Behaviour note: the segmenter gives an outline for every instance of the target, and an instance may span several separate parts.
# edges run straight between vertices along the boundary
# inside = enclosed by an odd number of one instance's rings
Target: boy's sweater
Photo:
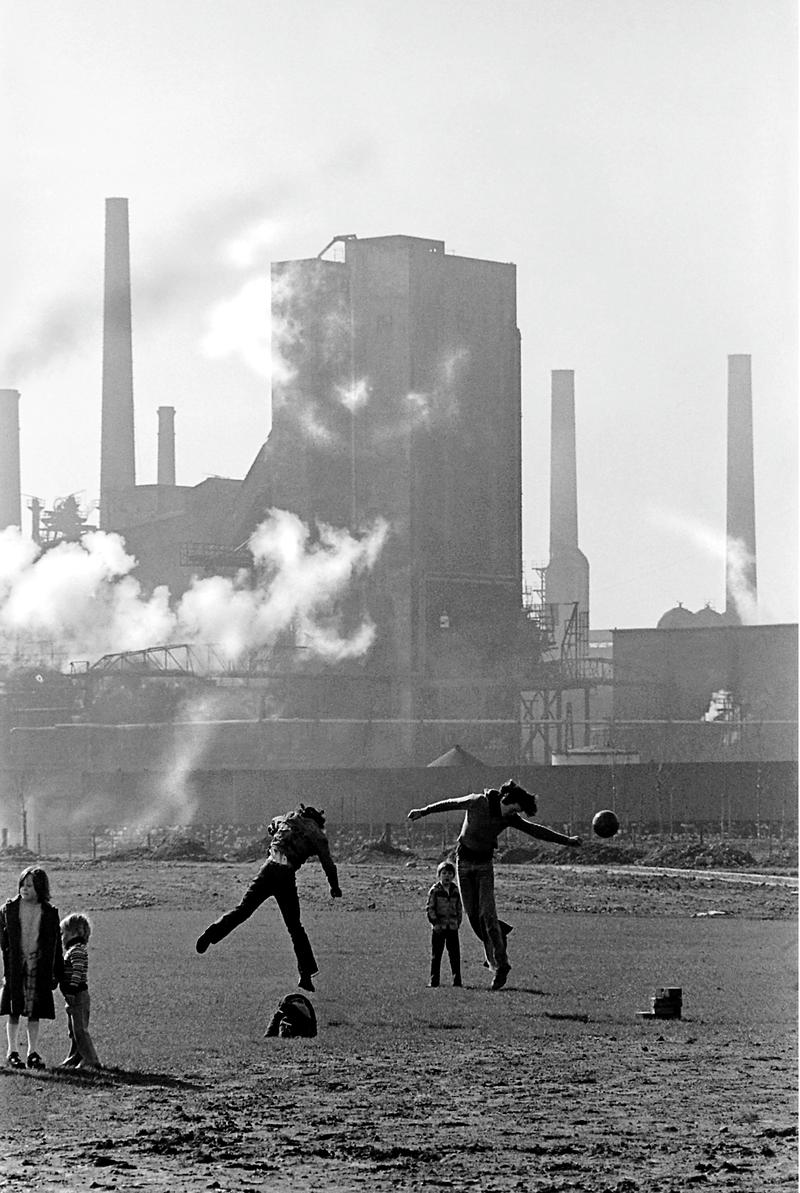
[[[68,948],[64,955],[64,973],[60,985],[61,992],[66,996],[75,994],[88,988],[88,948],[84,941],[77,941]]]
[[[451,883],[448,889],[438,880],[429,890],[427,904],[427,917],[432,926],[439,929],[458,930],[462,917],[462,907],[459,889],[455,883]]]

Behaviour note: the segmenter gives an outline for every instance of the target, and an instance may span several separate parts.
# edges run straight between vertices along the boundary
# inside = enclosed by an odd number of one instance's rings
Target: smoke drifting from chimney
[[[757,603],[757,588],[753,440],[751,361],[750,355],[729,355],[728,360],[727,466],[727,538],[733,549],[726,565],[726,613],[736,618],[741,601],[745,599],[754,607]]]
[[[763,619],[765,611],[760,608],[750,582],[753,562],[744,543],[714,530],[695,518],[664,511],[660,512],[654,511],[654,518],[679,536],[692,542],[725,567],[727,601],[731,603],[733,615],[730,619],[746,625],[759,624]]]
[[[136,564],[119,536],[100,531],[87,534],[81,544],[65,543],[41,555],[37,545],[12,528],[0,534],[0,635],[19,660],[27,654],[30,662],[38,662],[37,646],[44,638],[55,643],[65,660],[175,643],[214,645],[231,662],[249,651],[269,646],[289,630],[307,650],[328,661],[364,655],[374,641],[375,626],[367,619],[346,633],[334,603],[345,595],[354,577],[373,568],[386,540],[389,525],[379,521],[359,536],[321,525],[313,542],[310,530],[293,514],[274,509],[249,542],[257,567],[257,579],[217,577],[195,580],[173,610],[167,589],[162,587],[146,598],[132,572]]]

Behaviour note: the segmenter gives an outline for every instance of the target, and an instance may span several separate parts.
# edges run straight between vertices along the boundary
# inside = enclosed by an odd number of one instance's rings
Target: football
[[[613,810],[607,809],[597,812],[593,818],[592,823],[592,828],[595,834],[602,838],[609,838],[615,835],[619,828],[619,822],[617,817]]]

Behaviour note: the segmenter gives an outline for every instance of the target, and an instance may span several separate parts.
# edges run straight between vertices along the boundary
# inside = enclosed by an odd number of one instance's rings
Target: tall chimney
[[[551,462],[550,485],[550,560],[545,573],[545,600],[548,605],[557,609],[557,633],[559,637],[561,624],[572,615],[574,604],[584,616],[587,630],[589,610],[589,563],[578,546],[577,481],[574,381],[574,370],[553,370],[551,376]]]
[[[727,528],[726,589],[726,619],[741,623],[743,606],[755,612],[757,593],[753,441],[751,355],[728,355],[727,466]]]
[[[171,406],[159,406],[158,411],[158,440],[157,481],[158,485],[175,486],[175,441],[174,422],[175,408]]]
[[[114,504],[117,494],[134,489],[135,481],[134,428],[129,232],[128,219],[128,201],[124,198],[107,198],[105,206],[105,256],[101,438],[100,528],[113,528],[115,519]]]
[[[0,389],[0,532],[9,526],[21,527],[20,439],[19,430],[19,391],[12,389]]]

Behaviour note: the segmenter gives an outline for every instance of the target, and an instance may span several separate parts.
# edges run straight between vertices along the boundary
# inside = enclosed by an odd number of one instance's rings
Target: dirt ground
[[[513,968],[505,991],[490,993],[478,943],[462,928],[465,988],[440,987],[426,987],[429,941],[423,903],[436,868],[433,860],[409,866],[402,861],[341,865],[342,900],[331,902],[321,868],[310,862],[299,875],[305,921],[321,966],[314,1000],[321,1031],[314,1041],[262,1038],[275,1004],[297,981],[290,946],[273,901],[203,958],[194,953],[194,939],[207,922],[235,901],[256,868],[252,863],[146,862],[46,863],[59,911],[86,910],[95,924],[91,945],[92,1030],[105,1069],[96,1075],[0,1071],[5,1140],[0,1187],[22,1191],[113,1190],[261,1190],[318,1192],[477,1189],[500,1193],[664,1193],[700,1189],[746,1193],[797,1188],[797,880],[792,876],[592,866],[508,865],[496,868],[499,909],[515,925],[509,948]],[[683,988],[682,1019],[644,1020],[654,989],[663,985]],[[58,997],[56,1021],[43,1026],[39,1048],[52,1066],[66,1054],[66,1023]],[[0,863],[0,891],[14,895],[20,866],[10,859]]]

